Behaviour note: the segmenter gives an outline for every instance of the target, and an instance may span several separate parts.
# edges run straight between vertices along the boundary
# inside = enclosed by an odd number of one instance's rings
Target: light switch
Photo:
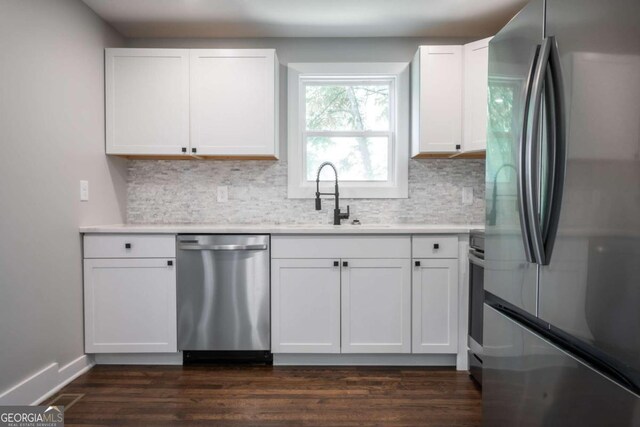
[[[465,205],[472,205],[473,203],[473,187],[463,187],[462,192],[462,204]]]
[[[89,182],[86,180],[81,180],[80,183],[80,201],[88,201],[89,199]]]
[[[217,189],[217,202],[224,203],[228,201],[228,187],[226,186],[218,186]]]

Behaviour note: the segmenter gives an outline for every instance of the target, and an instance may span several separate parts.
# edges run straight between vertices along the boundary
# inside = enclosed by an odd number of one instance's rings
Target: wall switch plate
[[[89,182],[86,180],[81,180],[80,183],[80,201],[88,201],[89,199]]]
[[[217,202],[224,203],[228,201],[228,187],[226,186],[218,186],[217,189]]]
[[[463,187],[462,190],[462,204],[465,205],[472,205],[474,196],[473,195],[473,187]]]

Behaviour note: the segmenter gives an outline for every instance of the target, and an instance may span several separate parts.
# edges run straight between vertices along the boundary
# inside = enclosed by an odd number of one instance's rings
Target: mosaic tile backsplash
[[[330,200],[323,202],[323,211],[315,211],[313,199],[287,199],[287,161],[253,161],[249,160],[229,161],[201,160],[130,160],[128,166],[127,222],[134,224],[201,223],[212,224],[331,224],[333,204]],[[427,159],[409,161],[409,199],[341,199],[341,207],[351,206],[351,219],[357,218],[364,224],[471,224],[484,222],[484,160],[470,159]],[[462,187],[473,187],[473,205],[462,205]],[[229,190],[228,202],[217,203],[217,189],[218,185],[227,185]]]

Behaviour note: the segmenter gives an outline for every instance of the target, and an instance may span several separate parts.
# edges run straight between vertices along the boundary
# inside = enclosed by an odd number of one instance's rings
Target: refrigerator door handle
[[[547,178],[545,182],[547,199],[545,204],[546,209],[541,208],[542,215],[541,220],[542,237],[545,244],[545,255],[548,260],[549,255],[546,250],[546,243],[549,232],[549,227],[551,223],[551,214],[550,203],[553,199],[552,195],[554,191],[555,181],[557,141],[556,140],[556,120],[555,99],[556,95],[552,79],[552,72],[550,64],[548,63],[545,74],[544,99],[544,127],[543,131],[546,136],[546,151],[540,150],[547,162]],[[542,165],[539,169],[542,171]]]
[[[533,77],[530,102],[533,108],[532,113],[531,126],[526,135],[525,170],[527,213],[534,261],[541,265],[546,264],[544,246],[540,216],[540,122],[542,106],[542,94],[550,52],[550,38],[545,38],[541,47]]]
[[[555,37],[551,36],[548,38],[550,50],[547,71],[547,109],[549,116],[550,143],[548,152],[549,160],[548,174],[547,211],[545,218],[544,227],[542,231],[543,235],[545,259],[543,265],[548,265],[550,261],[559,223],[561,205],[565,176],[566,150],[566,134],[565,130],[566,116],[564,97],[564,91],[559,52]]]
[[[527,201],[527,172],[526,155],[528,128],[528,119],[530,114],[532,83],[537,61],[540,51],[540,46],[537,47],[532,59],[525,89],[525,95],[522,130],[518,155],[517,175],[518,187],[517,196],[519,208],[519,217],[524,246],[525,255],[527,262],[532,263],[536,262],[533,256],[532,241],[530,231]]]

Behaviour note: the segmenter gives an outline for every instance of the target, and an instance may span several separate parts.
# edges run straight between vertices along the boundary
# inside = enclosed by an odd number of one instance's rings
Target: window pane
[[[489,80],[488,93],[488,110],[489,114],[488,123],[488,139],[487,150],[490,154],[487,158],[487,173],[498,182],[512,182],[515,178],[515,160],[516,153],[512,152],[516,135],[513,125],[514,118],[519,109],[516,95],[520,89],[516,83],[500,79],[493,78]],[[505,167],[501,170],[499,168],[507,164],[512,164],[509,168]]]
[[[338,131],[389,130],[389,87],[389,83],[374,83],[363,85],[337,84],[319,84],[307,83],[305,87],[306,119],[306,129],[316,131],[326,130],[331,131]]]
[[[337,137],[309,136],[306,142],[307,155],[306,160],[307,180],[315,182],[317,169],[322,162],[329,161],[336,166],[340,180],[349,181],[388,181],[388,150],[389,142],[387,137]],[[321,180],[334,180],[332,168],[325,167],[321,176]]]

